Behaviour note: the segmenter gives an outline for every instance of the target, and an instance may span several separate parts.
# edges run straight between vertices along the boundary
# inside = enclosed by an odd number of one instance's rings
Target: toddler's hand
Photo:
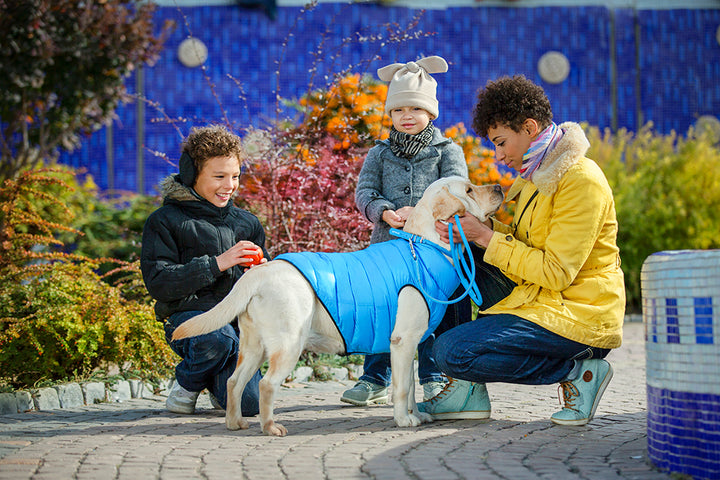
[[[393,228],[402,229],[405,223],[405,219],[400,216],[396,211],[390,210],[385,210],[382,215],[382,219],[390,226]]]

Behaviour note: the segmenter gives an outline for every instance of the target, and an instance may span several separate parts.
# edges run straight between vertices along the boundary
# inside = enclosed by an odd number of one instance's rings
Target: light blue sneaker
[[[423,389],[423,401],[427,401],[436,396],[445,388],[446,382],[433,381],[422,385]]]
[[[552,415],[551,420],[554,424],[565,425],[585,425],[593,418],[601,397],[613,375],[613,370],[609,363],[603,359],[582,360],[579,377],[572,381],[561,382],[559,388],[562,388],[564,400],[564,408]]]
[[[388,388],[381,385],[379,385],[363,380],[359,380],[354,387],[345,391],[340,400],[343,402],[358,406],[367,406],[373,404],[388,404]]]
[[[450,419],[486,419],[490,417],[491,407],[487,390],[484,384],[476,383],[463,380],[449,379],[449,382],[439,394],[427,401],[418,404],[418,411],[430,414],[435,419],[443,420]]]

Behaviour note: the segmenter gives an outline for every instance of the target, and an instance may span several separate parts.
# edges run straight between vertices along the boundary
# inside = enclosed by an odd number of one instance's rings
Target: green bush
[[[8,179],[0,187],[0,318],[0,382],[16,387],[29,387],[41,381],[59,381],[90,374],[95,369],[117,365],[123,370],[148,378],[168,375],[176,358],[165,341],[162,327],[155,319],[151,306],[142,297],[136,300],[139,275],[137,264],[117,262],[122,266],[118,274],[122,281],[117,287],[104,281],[97,272],[98,262],[83,256],[65,252],[60,237],[78,235],[77,231],[67,225],[72,222],[72,209],[63,205],[72,194],[72,175],[66,168],[25,171],[16,179]],[[92,193],[75,192],[82,197]]]
[[[87,264],[56,263],[43,274],[32,276],[19,283],[2,282],[0,286],[0,318],[3,323],[0,333],[0,363],[3,375],[15,386],[31,386],[41,380],[62,380],[80,375],[87,375],[97,368],[107,368],[111,365],[119,365],[122,369],[142,372],[148,376],[169,375],[175,357],[165,342],[162,326],[156,320],[151,307],[122,299],[119,290],[102,281]]]
[[[615,134],[595,128],[586,128],[591,147],[587,155],[599,163],[606,174],[614,193],[619,225],[618,241],[625,278],[629,312],[641,312],[640,270],[644,261],[652,253],[670,250],[720,248],[720,148],[712,131],[690,129],[685,136],[656,134],[649,123],[635,134],[622,130]]]

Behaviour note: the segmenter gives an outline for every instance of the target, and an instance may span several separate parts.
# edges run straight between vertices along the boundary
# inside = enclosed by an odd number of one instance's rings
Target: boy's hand
[[[243,240],[238,242],[229,249],[216,257],[217,264],[220,271],[224,271],[236,265],[247,267],[251,266],[254,262],[252,257],[262,253],[262,249],[253,243],[252,242]],[[268,259],[262,258],[259,263],[266,263]]]

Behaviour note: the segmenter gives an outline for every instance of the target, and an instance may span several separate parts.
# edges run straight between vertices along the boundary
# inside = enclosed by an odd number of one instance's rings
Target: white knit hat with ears
[[[431,56],[404,64],[396,63],[380,68],[377,72],[379,78],[384,81],[390,82],[385,107],[385,111],[389,113],[394,108],[410,106],[419,107],[428,111],[435,118],[439,117],[438,102],[436,96],[437,83],[430,74],[448,72],[448,63],[440,56]]]

